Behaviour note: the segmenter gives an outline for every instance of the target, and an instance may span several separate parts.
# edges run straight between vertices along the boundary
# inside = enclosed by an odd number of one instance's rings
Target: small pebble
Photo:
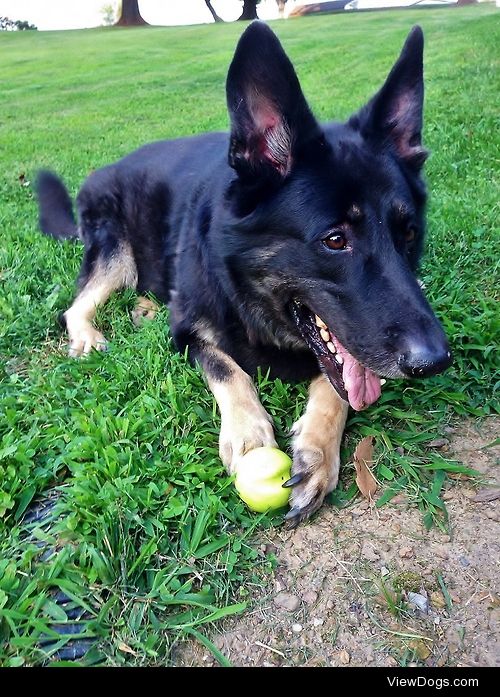
[[[417,593],[412,592],[408,592],[408,599],[409,605],[414,607],[424,614],[427,614],[429,609],[429,603],[428,599],[424,595]]]
[[[306,604],[311,605],[315,603],[317,601],[318,597],[318,593],[314,591],[310,590],[311,591],[307,591],[302,595],[302,599]]]
[[[380,556],[371,543],[365,542],[362,547],[361,552],[361,556],[369,561],[376,561],[380,559]]]
[[[342,664],[345,665],[349,664],[350,660],[350,655],[346,650],[342,650],[339,655],[339,659]]]
[[[446,602],[444,597],[442,593],[438,591],[435,591],[430,594],[430,601],[432,606],[438,609],[442,609],[446,607]]]
[[[324,620],[320,618],[314,618],[312,621],[313,626],[316,627],[321,626],[324,624]]]
[[[381,575],[384,576],[388,575],[390,572],[388,568],[384,566],[381,569]]]
[[[445,559],[449,557],[449,553],[447,549],[443,546],[436,546],[433,550],[434,555],[442,559]]]
[[[439,449],[444,447],[448,445],[449,444],[449,440],[445,438],[438,438],[433,440],[426,443],[427,448],[435,449]]]
[[[277,594],[274,599],[274,604],[279,607],[288,611],[289,612],[294,612],[299,608],[300,604],[300,598],[292,594],[282,592]]]
[[[489,613],[488,626],[494,636],[498,636],[500,632],[500,608],[495,608]]]
[[[303,628],[301,624],[297,623],[296,623],[292,625],[292,631],[295,633],[299,633],[301,632]]]
[[[465,488],[461,490],[462,495],[467,498],[471,499],[475,497],[477,493],[475,489],[469,488]]]
[[[399,556],[402,558],[412,558],[414,554],[413,549],[413,548],[409,546],[406,546],[399,549]]]

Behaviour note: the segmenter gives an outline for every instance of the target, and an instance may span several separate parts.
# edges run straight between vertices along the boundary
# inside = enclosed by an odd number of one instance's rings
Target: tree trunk
[[[139,9],[138,0],[122,0],[121,7],[120,16],[118,20],[115,24],[115,26],[143,26],[148,24],[142,17]]]
[[[257,6],[258,0],[243,0],[243,10],[241,15],[237,20],[249,20],[258,19],[257,10]]]
[[[211,0],[205,0],[205,3],[211,14],[215,22],[223,22],[224,20],[220,17],[218,16],[211,3]]]

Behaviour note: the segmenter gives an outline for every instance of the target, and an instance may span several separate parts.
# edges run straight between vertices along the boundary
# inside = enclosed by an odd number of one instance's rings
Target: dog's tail
[[[50,171],[43,170],[38,172],[36,186],[39,208],[39,225],[42,232],[59,240],[78,238],[78,230],[73,210],[73,205],[67,189],[60,178]]]

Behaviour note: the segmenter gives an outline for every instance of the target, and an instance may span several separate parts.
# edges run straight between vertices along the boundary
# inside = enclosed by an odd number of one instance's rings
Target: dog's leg
[[[131,314],[133,324],[138,327],[141,326],[144,320],[153,320],[159,308],[158,304],[154,301],[141,295],[137,297],[136,303],[134,309]]]
[[[248,451],[261,446],[276,446],[271,418],[260,403],[255,387],[249,375],[242,370],[232,358],[214,346],[205,344],[191,353],[200,363],[206,376],[208,384],[217,402],[221,415],[221,426],[219,444],[219,453],[222,461],[230,474],[234,473],[237,460]]]
[[[296,477],[297,483],[293,488],[290,504],[291,508],[286,517],[290,525],[294,526],[314,513],[321,505],[326,494],[333,490],[337,485],[340,465],[340,445],[348,410],[348,406],[337,394],[325,376],[321,375],[311,382],[308,401],[305,413],[293,426],[293,458],[292,479]]]
[[[96,312],[96,308],[107,300],[113,291],[126,287],[135,287],[137,279],[137,273],[132,251],[127,243],[123,242],[112,251],[106,258],[102,253],[94,260],[91,255],[92,249],[86,252],[79,281],[79,292],[72,305],[64,314],[64,319],[69,337],[69,355],[75,357],[88,354],[92,349],[106,350],[106,340],[102,334],[92,323]]]

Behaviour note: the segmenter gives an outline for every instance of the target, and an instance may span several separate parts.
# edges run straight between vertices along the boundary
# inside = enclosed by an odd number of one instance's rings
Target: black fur
[[[424,236],[425,187],[420,172],[426,154],[421,142],[423,91],[422,57],[423,37],[418,26],[411,31],[400,57],[379,93],[346,123],[319,126],[308,107],[291,64],[274,34],[264,23],[251,23],[241,38],[228,74],[227,97],[232,131],[150,144],[112,165],[91,174],[78,196],[78,216],[86,252],[80,283],[84,283],[96,256],[109,257],[121,239],[130,243],[138,270],[138,292],[151,292],[171,306],[171,330],[179,351],[189,347],[190,355],[216,376],[227,377],[227,369],[212,354],[198,327],[209,327],[215,345],[234,359],[247,373],[254,374],[258,366],[285,380],[304,380],[320,373],[316,358],[305,344],[289,309],[294,298],[322,317],[346,347],[360,361],[382,376],[431,375],[449,365],[450,355],[445,336],[415,278]],[[43,174],[39,187],[42,230],[62,238],[72,231],[68,196],[60,182]],[[344,234],[348,248],[335,252],[323,243],[332,232]]]
[[[58,177],[51,172],[43,170],[38,173],[36,189],[39,202],[39,226],[44,233],[59,239],[69,239],[78,237],[77,228],[73,212],[72,202],[66,189]]]

